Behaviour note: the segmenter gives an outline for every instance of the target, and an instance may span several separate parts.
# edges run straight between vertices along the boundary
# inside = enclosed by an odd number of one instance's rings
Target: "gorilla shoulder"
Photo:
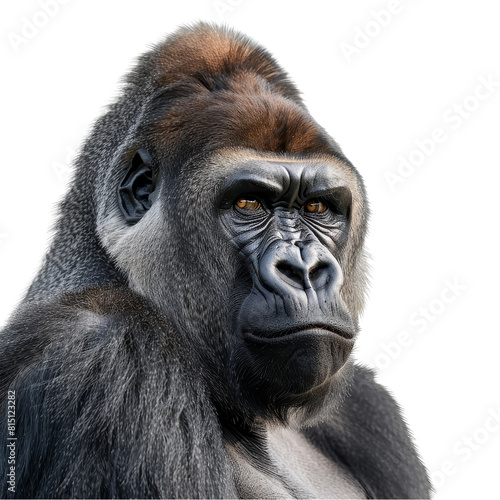
[[[183,351],[174,329],[144,298],[125,288],[113,287],[98,287],[75,293],[67,293],[40,303],[29,303],[21,306],[2,333],[5,342],[0,353],[0,376],[2,395],[7,393],[7,388],[15,391],[17,436],[21,446],[16,458],[16,497],[31,498],[40,490],[59,498],[130,497],[133,491],[136,498],[170,498],[182,491],[186,497],[231,497],[235,495],[215,411],[202,385],[192,377],[198,371],[194,357]],[[139,459],[144,469],[136,467]],[[2,499],[7,493],[0,489]],[[39,460],[43,467],[34,466]]]
[[[369,498],[428,498],[431,487],[426,470],[419,457],[411,438],[411,434],[400,414],[400,407],[386,389],[376,382],[374,371],[356,364],[350,391],[344,402],[326,422],[303,430],[304,434],[311,443],[327,456],[336,458],[350,470],[363,486]],[[375,478],[384,477],[383,484]]]

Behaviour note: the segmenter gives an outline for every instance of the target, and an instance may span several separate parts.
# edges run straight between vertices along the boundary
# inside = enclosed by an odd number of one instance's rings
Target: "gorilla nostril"
[[[303,274],[301,270],[293,266],[286,262],[281,262],[276,265],[277,271],[290,280],[295,284],[303,286]]]
[[[321,276],[322,272],[328,269],[329,267],[327,263],[319,263],[311,269],[308,274],[310,280],[313,281],[319,277]]]

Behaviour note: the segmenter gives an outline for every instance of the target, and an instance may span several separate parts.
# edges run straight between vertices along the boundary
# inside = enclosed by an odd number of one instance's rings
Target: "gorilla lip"
[[[334,327],[326,325],[302,325],[293,328],[271,332],[253,333],[249,331],[244,331],[244,337],[255,342],[269,343],[273,343],[291,340],[301,337],[312,336],[334,337],[336,338],[341,337],[343,340],[352,341],[354,336],[354,332],[345,328]]]

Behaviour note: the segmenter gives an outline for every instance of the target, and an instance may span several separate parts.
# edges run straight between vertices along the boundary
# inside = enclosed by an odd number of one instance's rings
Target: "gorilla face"
[[[311,396],[328,389],[330,381],[345,363],[353,347],[354,325],[339,292],[342,285],[343,276],[339,261],[347,239],[350,207],[352,197],[347,185],[332,174],[333,166],[324,161],[254,161],[240,164],[225,181],[220,193],[219,216],[225,232],[239,253],[240,276],[248,275],[249,279],[235,282],[234,297],[245,297],[234,317],[232,333],[237,339],[238,363],[235,368],[242,386],[262,403],[267,404],[272,401],[279,406],[304,404]]]

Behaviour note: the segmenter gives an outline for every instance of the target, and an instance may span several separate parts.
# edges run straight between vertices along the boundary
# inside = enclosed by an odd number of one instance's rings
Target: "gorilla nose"
[[[315,291],[322,289],[335,279],[337,274],[334,257],[327,252],[319,251],[315,245],[296,245],[282,240],[270,246],[260,260],[259,268],[261,280],[269,290],[282,296],[289,296],[291,288],[303,290],[311,289]]]
[[[280,279],[292,286],[304,289],[311,288],[318,289],[323,287],[328,283],[329,269],[329,265],[325,262],[318,262],[313,265],[309,265],[305,262],[297,259],[278,262],[276,265],[276,270]]]

